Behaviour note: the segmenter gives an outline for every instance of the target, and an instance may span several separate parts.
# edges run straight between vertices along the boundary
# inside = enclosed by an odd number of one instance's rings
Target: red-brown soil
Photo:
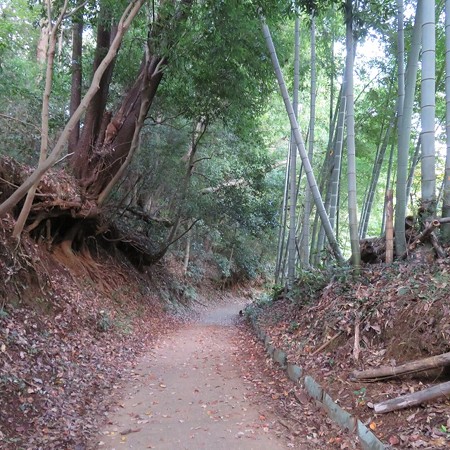
[[[206,412],[215,410],[213,394],[220,389],[224,397],[231,395],[230,411],[222,411],[232,417],[232,442],[225,442],[227,446],[245,442],[269,449],[279,445],[295,448],[355,448],[353,436],[347,436],[335,426],[305,397],[296,393],[293,385],[266,357],[263,347],[254,338],[244,319],[237,314],[236,296],[242,304],[245,292],[221,292],[213,282],[206,280],[193,284],[181,276],[181,263],[172,258],[146,272],[138,273],[123,259],[120,263],[99,248],[90,255],[49,253],[45,245],[24,237],[19,244],[9,239],[11,225],[4,219],[0,234],[0,269],[3,277],[0,292],[0,448],[9,450],[30,449],[59,449],[81,450],[97,445],[106,435],[98,434],[108,426],[114,405],[125,401],[130,384],[136,383],[137,369],[145,358],[150,358],[154,370],[165,370],[161,361],[151,359],[164,339],[186,343],[186,333],[198,334],[191,344],[194,357],[190,364],[220,369],[216,374],[214,390],[205,390],[205,402],[212,403]],[[212,342],[213,336],[216,344],[207,349],[210,360],[204,359],[204,345]],[[233,311],[225,314],[218,306],[230,303]],[[153,383],[147,375],[145,390],[153,390]],[[203,310],[202,321],[192,321],[200,315],[199,309]],[[202,384],[211,382],[207,375]],[[235,410],[236,403],[244,408]],[[212,434],[210,443],[218,437]]]
[[[124,385],[114,410],[110,413],[103,429],[89,447],[94,449],[126,448],[185,449],[253,449],[272,450],[284,448],[296,448],[300,450],[358,448],[354,437],[346,435],[334,424],[286,378],[284,374],[266,358],[264,348],[253,338],[252,333],[237,313],[243,300],[229,298],[222,305],[212,307],[198,318],[155,343],[133,370],[133,377]]]
[[[395,448],[423,448],[434,449],[450,447],[450,399],[442,398],[424,405],[386,414],[373,414],[372,404],[407,393],[414,392],[448,379],[448,372],[442,369],[374,383],[351,382],[349,376],[350,372],[384,365],[390,366],[450,351],[450,263],[446,261],[432,264],[408,263],[396,264],[388,267],[384,265],[367,266],[359,277],[354,277],[349,273],[335,271],[332,279],[327,281],[324,274],[307,274],[287,296],[279,296],[274,302],[260,301],[261,306],[248,311],[258,315],[260,323],[272,338],[275,345],[287,352],[289,361],[299,364],[323,386],[339,404],[367,424],[381,440]],[[355,359],[355,325],[359,330]],[[322,350],[317,351],[328,342]]]
[[[70,269],[56,255],[48,253],[45,246],[25,238],[18,244],[10,240],[8,227],[5,219],[0,230],[0,271],[2,279],[0,286],[0,449],[83,449],[86,442],[101,422],[119,382],[131,369],[134,362],[156,338],[177,328],[188,317],[177,293],[170,289],[171,275],[159,268],[147,273],[138,273],[124,262],[118,262],[99,249],[96,262],[74,254]],[[178,305],[183,314],[170,312],[171,305]],[[168,301],[160,300],[161,292],[168,297]]]

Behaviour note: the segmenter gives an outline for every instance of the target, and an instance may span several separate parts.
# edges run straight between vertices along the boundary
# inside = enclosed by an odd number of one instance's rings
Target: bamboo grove
[[[419,230],[439,228],[440,242],[448,244],[448,207],[450,182],[448,141],[449,43],[450,3],[427,1],[399,2],[383,2],[371,12],[372,3],[347,1],[333,7],[331,11],[340,10],[341,14],[332,20],[340,20],[345,28],[345,56],[341,57],[341,82],[334,87],[335,79],[331,78],[331,89],[339,93],[336,100],[328,91],[330,110],[327,144],[321,160],[315,157],[314,129],[318,125],[314,114],[317,93],[316,64],[316,23],[330,17],[330,8],[312,9],[300,16],[307,24],[304,38],[310,48],[310,58],[305,57],[310,79],[310,112],[305,134],[309,141],[308,159],[314,163],[318,181],[308,179],[306,184],[296,173],[295,154],[302,144],[294,139],[290,144],[289,159],[285,186],[281,226],[288,233],[280,232],[275,279],[293,284],[296,270],[330,263],[330,253],[338,262],[341,257],[335,249],[337,241],[344,245],[356,270],[361,266],[361,244],[367,236],[370,222],[380,227],[377,235],[388,241],[390,235],[393,243],[391,251],[385,250],[382,260],[386,262],[407,257],[411,242],[405,231],[413,223]],[[387,51],[383,58],[389,63],[364,86],[361,65],[358,69],[358,45],[364,53],[374,51],[371,35],[376,37],[377,45],[383,42]],[[370,157],[372,171],[363,175],[357,172],[356,155],[365,138],[360,135],[375,117],[381,117],[381,128]],[[372,92],[386,74],[389,78],[382,111],[372,110],[368,117],[358,119],[361,109],[358,101],[367,89]],[[347,197],[347,213],[342,215],[342,199]],[[334,59],[334,41],[327,57]],[[375,215],[373,209],[377,202],[383,207]],[[308,166],[301,164],[300,173],[308,173]],[[315,208],[309,203],[312,192]],[[333,69],[340,66],[333,59]],[[341,171],[346,166],[347,178]],[[445,110],[445,118],[438,117]],[[317,183],[321,189],[316,193]]]
[[[19,240],[24,231],[62,246],[67,254],[87,252],[91,238],[120,242],[121,249],[140,264],[155,264],[172,248],[183,253],[187,269],[191,248],[216,248],[226,271],[240,260],[242,268],[264,260],[272,261],[276,282],[291,285],[299,271],[325,265],[350,264],[359,271],[363,244],[370,237],[384,241],[383,255],[376,260],[386,262],[407,257],[413,243],[409,229],[434,238],[434,246],[442,253],[450,240],[450,6],[450,1],[419,0],[261,1],[164,0],[156,1],[65,0],[26,2],[1,1],[0,28],[1,155],[26,162],[32,168],[15,177],[8,172],[19,172],[7,157],[0,165],[0,217],[14,217],[14,237]],[[125,218],[132,216],[152,244],[123,232]],[[49,172],[60,169],[69,177],[49,188]],[[243,262],[253,250],[253,263]]]

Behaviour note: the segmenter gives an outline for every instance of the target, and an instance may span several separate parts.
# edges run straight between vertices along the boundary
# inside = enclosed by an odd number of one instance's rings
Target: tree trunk
[[[446,68],[445,86],[446,100],[446,159],[444,179],[442,215],[444,217],[450,217],[450,0],[446,0],[445,7],[445,32],[446,54],[445,62]],[[442,237],[445,242],[450,242],[450,224],[445,224],[442,226],[441,233]]]
[[[422,178],[421,179],[421,214],[423,221],[435,214],[436,203],[435,144],[435,59],[436,55],[435,48],[435,0],[428,0],[423,2],[422,7],[423,14],[422,35],[422,71],[421,94],[421,120],[422,124],[421,139],[422,148],[421,169]]]
[[[140,109],[135,121],[135,124],[130,146],[125,158],[120,166],[108,182],[107,184],[99,195],[97,200],[98,206],[102,206],[105,200],[109,195],[114,187],[121,178],[130,164],[134,155],[140,144],[140,134],[144,124],[149,109],[155,93],[152,85],[145,76],[142,80],[142,87],[140,90]],[[146,66],[152,62],[150,61],[146,61]],[[144,73],[148,73],[146,70]]]
[[[408,203],[409,199],[411,190],[413,181],[414,181],[414,175],[417,165],[419,162],[421,155],[421,141],[420,134],[417,140],[411,160],[409,170],[406,188],[406,200]]]
[[[47,58],[48,43],[50,31],[51,23],[51,17],[48,13],[51,9],[50,0],[44,0],[44,8],[47,13],[47,17],[40,20],[40,34],[37,46],[36,53],[36,60],[39,64],[43,64],[46,62]]]
[[[412,37],[411,48],[408,57],[406,73],[405,92],[401,120],[398,124],[398,144],[397,167],[396,196],[395,225],[395,245],[397,254],[402,254],[406,249],[405,221],[406,215],[406,209],[408,201],[407,194],[407,178],[412,116],[417,76],[422,28],[422,0],[418,0],[417,4],[414,28]]]
[[[351,381],[377,381],[397,377],[401,375],[405,375],[439,368],[450,365],[450,352],[406,363],[399,366],[384,366],[363,371],[354,371],[350,376]]]
[[[392,142],[390,152],[387,170],[386,174],[385,193],[385,198],[386,199],[389,190],[391,190],[391,178],[392,170],[394,155],[394,142]],[[380,233],[382,236],[385,232],[386,225],[387,205],[387,201],[385,200],[384,204]],[[394,243],[395,245],[395,241],[394,239]]]
[[[340,184],[340,180],[342,157],[342,153],[344,141],[345,119],[347,110],[346,83],[347,76],[344,72],[344,88],[342,91],[342,95],[339,113],[336,143],[334,147],[334,152],[333,170],[331,178],[331,184],[330,189],[331,193],[330,198],[330,221],[333,231],[336,227],[337,219],[336,218],[337,214]]]
[[[114,68],[115,57],[108,66],[102,76],[99,83],[99,88],[96,93],[86,112],[84,122],[83,129],[73,156],[71,159],[71,166],[74,174],[80,180],[86,180],[90,175],[90,170],[93,166],[91,160],[91,156],[96,145],[100,145],[110,118],[110,114],[105,111],[111,81]],[[100,9],[98,21],[96,43],[96,50],[93,65],[94,72],[100,66],[103,56],[110,48],[115,33],[114,33],[107,5],[104,0],[100,2]]]
[[[287,203],[289,187],[289,181],[290,153],[290,148],[288,151],[286,166],[285,171],[284,189],[283,194],[283,199],[281,207],[280,222],[280,226],[278,240],[277,254],[277,258],[275,272],[275,284],[278,284],[280,278],[281,272],[285,241],[286,226],[287,216]]]
[[[358,232],[357,201],[356,176],[356,161],[354,123],[354,109],[353,74],[354,59],[353,14],[353,7],[352,0],[346,0],[346,49],[347,53],[346,62],[347,90],[346,88],[347,106],[347,142],[348,158],[347,162],[348,166],[348,203],[349,223],[352,258],[352,263],[356,270],[359,270],[361,263],[360,244]]]
[[[92,83],[77,109],[68,122],[47,159],[15,190],[13,194],[0,205],[0,217],[2,217],[12,209],[24,196],[27,192],[35,183],[39,181],[43,174],[57,162],[68,140],[70,133],[83,114],[86,110],[95,94],[99,89],[101,79],[109,65],[115,57],[122,39],[144,2],[144,0],[138,0],[129,4],[123,14],[118,26],[118,31],[106,55],[95,72]]]
[[[185,276],[186,277],[188,270],[190,258],[191,243],[192,235],[192,231],[191,229],[187,232],[186,241],[185,252],[183,264],[183,276]]]
[[[378,182],[385,155],[389,142],[392,132],[395,126],[395,119],[391,119],[388,125],[388,128],[386,132],[382,143],[378,153],[374,162],[374,166],[366,200],[365,211],[363,216],[361,219],[362,224],[360,236],[363,240],[365,238],[367,233],[373,202],[378,184]]]
[[[297,190],[297,182],[296,171],[297,161],[296,157],[297,153],[297,148],[294,137],[291,132],[290,149],[290,214],[288,252],[288,285],[290,288],[294,285],[295,277],[296,245],[296,212]],[[295,25],[295,39],[294,58],[294,71],[293,104],[294,114],[297,119],[298,116],[298,106],[299,76],[299,59],[300,37],[300,25],[299,18],[296,16]]]
[[[50,100],[53,78],[53,73],[55,54],[57,38],[57,34],[67,10],[68,1],[65,0],[57,20],[53,26],[50,22],[46,72],[45,85],[42,102],[41,117],[41,141],[38,167],[42,165],[47,157],[49,137],[49,116]],[[16,239],[21,235],[32,206],[36,189],[38,185],[38,181],[36,181],[29,190],[24,204],[15,225],[12,235]],[[50,20],[51,14],[50,4],[49,2],[48,16]]]
[[[336,105],[331,104],[334,100],[333,87],[330,97],[330,113],[332,117],[330,120],[330,127],[327,148],[328,149],[323,163],[321,185],[321,193],[325,192],[325,209],[331,220],[330,214],[331,192],[331,181],[334,165],[334,153],[333,149],[335,145],[337,132],[337,121],[339,114],[342,95],[342,84],[341,89]],[[325,238],[323,227],[319,223],[319,217],[316,209],[311,246],[311,252],[314,253],[314,265],[320,264],[321,254],[324,246]],[[332,51],[332,57],[335,55]]]
[[[390,264],[393,262],[394,254],[394,241],[393,218],[393,190],[388,190],[386,198],[386,253],[385,260],[386,264]]]
[[[344,259],[330,225],[329,219],[326,213],[324,206],[312,169],[311,164],[308,158],[305,147],[293,109],[289,99],[288,93],[270,33],[269,29],[263,17],[261,17],[263,33],[269,51],[283,99],[293,131],[295,139],[302,161],[310,188],[317,208],[327,235],[331,247],[336,258],[339,263],[343,263]]]
[[[414,406],[445,396],[447,397],[450,392],[450,381],[448,382],[442,383],[415,393],[409,394],[385,401],[374,405],[374,410],[376,414],[385,413]]]
[[[69,112],[71,117],[74,114],[81,101],[82,71],[82,51],[83,17],[81,13],[73,17],[72,34],[72,50],[71,71],[72,75],[71,82],[71,94]],[[80,123],[79,120],[70,134],[68,142],[68,152],[72,154],[75,150],[78,142],[80,131]]]
[[[163,26],[168,28],[163,32],[168,33],[172,24],[184,20],[189,12],[189,6],[193,0],[184,0],[179,3],[179,8],[170,8],[170,15],[166,14],[156,19],[147,42],[145,61],[142,63],[139,74],[124,99],[119,109],[112,115],[105,111],[106,100],[110,82],[111,70],[104,74],[99,92],[99,102],[93,102],[89,116],[93,119],[93,126],[84,130],[72,165],[75,173],[85,191],[87,197],[95,199],[103,192],[113,179],[117,181],[116,175],[126,161],[137,125],[139,114],[147,114],[152,104],[163,75],[163,70],[167,63],[167,58],[158,54],[151,50],[155,47],[152,40],[162,38],[158,34]],[[108,29],[100,30],[100,38],[102,46],[106,46]],[[166,43],[167,47],[171,45],[170,41]],[[141,109],[145,102],[145,111]],[[113,29],[110,35],[114,35]],[[88,117],[85,122],[89,123]]]
[[[310,94],[310,118],[309,125],[308,148],[308,157],[311,165],[313,161],[313,156],[315,133],[315,112],[316,90],[316,72],[315,49],[315,23],[314,12],[311,17],[311,70],[310,79],[311,77]],[[305,190],[304,205],[302,227],[302,231],[300,241],[300,255],[302,266],[306,268],[310,267],[310,254],[309,250],[310,246],[310,220],[312,204],[311,199],[311,191],[307,183]]]

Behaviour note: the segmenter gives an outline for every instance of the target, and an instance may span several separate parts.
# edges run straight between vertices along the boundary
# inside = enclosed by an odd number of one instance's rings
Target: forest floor
[[[442,368],[375,382],[351,381],[350,374],[354,371],[386,366],[395,366],[450,351],[450,262],[446,260],[434,263],[415,261],[388,266],[384,265],[366,266],[359,277],[354,278],[348,273],[336,271],[331,279],[315,274],[306,274],[289,294],[277,296],[273,302],[266,297],[260,298],[259,304],[248,309],[246,313],[257,315],[260,326],[270,335],[275,347],[287,351],[288,361],[299,365],[323,387],[339,405],[361,420],[375,433],[380,440],[393,448],[412,448],[429,449],[450,448],[450,400],[446,395],[422,405],[383,414],[374,414],[373,405],[385,400],[421,390],[449,379],[449,371]]]
[[[249,302],[249,288],[224,292],[217,281],[187,280],[180,275],[181,262],[171,258],[147,271],[139,272],[98,249],[93,262],[80,256],[69,261],[26,238],[19,244],[11,242],[5,225],[0,231],[0,373],[0,449],[55,449],[170,448],[167,439],[182,439],[173,429],[185,430],[184,448],[195,448],[221,437],[228,448],[263,448],[346,449],[359,448],[356,439],[337,428],[314,403],[273,364],[243,318],[236,313],[243,301]],[[450,351],[450,263],[415,263],[366,267],[358,279],[337,269],[331,278],[314,273],[303,277],[293,291],[270,302],[266,294],[245,310],[250,314],[257,314],[261,325],[268,331],[276,346],[287,350],[289,361],[297,363],[314,376],[339,404],[365,422],[381,440],[395,448],[437,449],[450,447],[450,402],[445,398],[421,406],[382,415],[374,413],[369,405],[447,379],[445,372],[436,371],[375,383],[350,382],[347,375],[356,369],[390,365]],[[133,446],[133,439],[147,438],[146,447]],[[150,435],[144,431],[153,425]]]
[[[157,402],[169,392],[183,392],[183,408],[191,414],[195,408],[199,422],[230,439],[225,446],[231,448],[303,448],[308,449],[357,448],[353,438],[340,430],[306,397],[295,397],[293,385],[267,358],[263,347],[256,339],[246,321],[237,314],[247,290],[221,291],[214,281],[187,282],[180,274],[181,263],[172,259],[139,274],[123,258],[120,262],[99,249],[94,261],[78,255],[70,261],[57,253],[49,253],[44,246],[26,238],[18,245],[10,240],[6,226],[0,230],[0,269],[3,282],[0,286],[0,449],[80,450],[97,447],[111,449],[111,433],[117,428],[122,448],[148,448],[128,445],[152,421],[175,425],[166,415],[175,417],[177,428],[181,426],[179,412],[163,413],[155,403],[141,413],[130,396],[139,384],[144,394],[152,394],[151,400]],[[209,435],[205,428],[190,430],[192,423],[186,420],[186,448],[198,448],[191,435],[216,443],[219,436]],[[130,422],[121,423],[114,414],[131,401]],[[157,448],[167,448],[160,436],[147,444]],[[166,370],[171,361],[180,370],[169,377]],[[193,396],[198,397],[199,404],[189,404]],[[161,432],[166,436],[173,434],[168,427]],[[196,377],[185,378],[192,370]],[[186,366],[178,367],[182,358]]]
[[[93,449],[116,449],[120,448],[139,449],[207,449],[274,450],[284,448],[308,449],[358,448],[353,436],[346,435],[304,396],[301,404],[294,396],[294,385],[283,376],[282,372],[266,360],[263,346],[256,341],[248,327],[237,313],[242,306],[242,299],[228,298],[222,305],[208,309],[200,317],[160,340],[152,348],[138,363],[132,373],[132,378],[124,385],[113,412],[109,414],[107,424],[89,447]]]

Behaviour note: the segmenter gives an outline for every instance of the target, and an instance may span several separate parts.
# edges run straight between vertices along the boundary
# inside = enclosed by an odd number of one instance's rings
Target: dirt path
[[[134,381],[126,389],[117,410],[110,415],[109,424],[101,433],[99,441],[91,448],[108,449],[210,449],[275,450],[288,447],[274,432],[277,425],[276,416],[264,405],[257,405],[248,398],[252,386],[243,381],[238,349],[234,338],[237,331],[234,324],[242,305],[236,304],[218,308],[204,315],[198,322],[186,326],[174,334],[161,340],[142,360],[133,373]]]

